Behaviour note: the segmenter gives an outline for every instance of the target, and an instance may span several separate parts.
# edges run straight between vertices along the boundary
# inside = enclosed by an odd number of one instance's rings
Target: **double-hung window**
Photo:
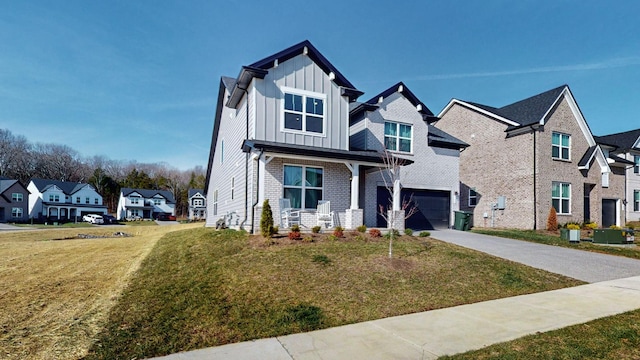
[[[130,197],[131,204],[139,204],[140,197],[138,196],[134,196]]]
[[[634,158],[634,173],[636,174],[640,174],[640,155],[635,155]]]
[[[218,201],[218,190],[216,189],[213,194],[213,215],[217,215]]]
[[[639,212],[640,210],[640,190],[634,190],[634,212]]]
[[[78,205],[81,201],[81,199],[78,195],[76,198],[76,203],[78,203]]]
[[[473,189],[469,189],[469,197],[468,201],[469,207],[475,207],[477,204],[477,192]]]
[[[571,186],[569,183],[557,182],[552,182],[552,205],[555,209],[558,214],[562,214],[567,215],[571,213]]]
[[[22,218],[23,214],[23,210],[24,209],[15,207],[13,208],[12,209],[11,216],[14,218]]]
[[[284,197],[290,200],[292,208],[309,209],[317,208],[318,201],[323,199],[323,169],[314,167],[304,166],[284,165],[284,178],[283,187]]]
[[[23,194],[21,193],[12,193],[12,202],[22,202],[23,200]]]
[[[284,97],[283,102],[283,130],[288,131],[296,131],[308,133],[315,135],[323,135],[325,131],[325,109],[326,97],[324,94],[308,92],[289,88],[283,88]]]
[[[162,199],[158,198],[154,198],[153,200],[153,204],[156,206],[158,206],[162,205]]]
[[[90,197],[85,197],[85,204],[90,204]]]
[[[384,122],[384,141],[386,150],[411,153],[412,149],[412,125],[392,122]]]
[[[566,160],[570,160],[570,146],[571,142],[570,135],[554,132],[552,132],[552,158],[555,159]]]

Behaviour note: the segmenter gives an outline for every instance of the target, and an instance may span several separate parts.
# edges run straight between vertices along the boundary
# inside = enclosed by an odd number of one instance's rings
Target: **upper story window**
[[[640,211],[640,190],[634,190],[634,211],[636,212]]]
[[[202,205],[204,204],[203,199],[193,199],[193,206],[198,207],[204,206]]]
[[[97,198],[94,199],[94,204],[98,205],[99,203],[99,199]]]
[[[640,157],[639,155],[635,155],[634,158],[634,173],[636,174],[640,174]]]
[[[12,193],[12,202],[22,202],[23,200],[23,194],[21,193]]]
[[[295,208],[310,209],[314,209],[318,206],[318,201],[323,199],[323,169],[314,167],[302,166],[284,165],[284,179],[283,188],[284,198],[290,199],[291,207]]]
[[[153,204],[157,206],[162,205],[162,199],[156,198],[153,199]]]
[[[570,145],[571,141],[570,136],[571,135],[554,132],[552,134],[552,159],[570,160]]]
[[[571,185],[568,183],[556,182],[552,182],[552,205],[555,209],[558,214],[567,215],[571,213],[571,207],[570,203],[571,197]]]
[[[469,189],[469,197],[468,201],[469,207],[474,207],[477,205],[477,201],[478,197],[477,192],[473,189]]]
[[[90,197],[85,197],[85,204],[90,204]]]
[[[80,203],[81,201],[81,199],[78,195],[76,198],[76,203]]]
[[[60,200],[60,196],[58,195],[50,194],[49,197],[49,202],[59,202]]]
[[[325,131],[325,103],[326,97],[324,94],[308,92],[289,88],[281,88],[284,94],[283,105],[283,117],[282,126],[284,131],[296,131],[309,133],[313,135],[323,135]]]
[[[384,141],[386,149],[392,151],[405,152],[409,153],[412,152],[412,125],[390,122],[384,122]]]
[[[140,197],[138,196],[131,196],[130,198],[131,204],[139,204]]]

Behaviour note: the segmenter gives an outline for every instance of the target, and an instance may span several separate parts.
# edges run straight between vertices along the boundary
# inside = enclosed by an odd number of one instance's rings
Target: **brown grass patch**
[[[132,275],[157,242],[165,233],[185,228],[185,226],[148,228],[108,227],[42,230],[0,233],[0,296],[0,359],[76,359],[84,355],[106,319],[107,314]],[[79,233],[106,236],[120,230],[135,236],[129,237],[91,239],[53,240],[74,237]]]

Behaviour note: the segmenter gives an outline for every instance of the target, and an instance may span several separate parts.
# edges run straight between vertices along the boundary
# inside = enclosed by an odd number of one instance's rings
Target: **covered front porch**
[[[387,167],[383,153],[367,151],[349,151],[257,141],[245,141],[242,149],[251,154],[254,181],[251,185],[252,221],[252,232],[259,232],[263,201],[268,198],[273,216],[274,224],[282,229],[290,227],[291,223],[298,224],[302,230],[310,230],[317,225],[325,229],[339,226],[345,229],[354,229],[364,224],[364,186],[366,173],[376,172]],[[330,203],[331,220],[319,220],[318,205],[326,201]],[[399,182],[394,187],[394,210],[400,212],[400,187]],[[290,205],[290,210],[295,211],[294,222],[287,221],[285,213],[287,209],[283,208],[283,200]],[[400,217],[402,222],[396,221],[395,229],[404,229],[404,217]]]

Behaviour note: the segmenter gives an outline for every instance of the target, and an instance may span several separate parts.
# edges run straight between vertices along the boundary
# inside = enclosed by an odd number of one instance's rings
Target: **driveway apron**
[[[555,246],[497,237],[469,232],[446,229],[432,231],[431,237],[443,241],[479,251],[498,257],[591,283],[636,276],[640,275],[640,260]]]

